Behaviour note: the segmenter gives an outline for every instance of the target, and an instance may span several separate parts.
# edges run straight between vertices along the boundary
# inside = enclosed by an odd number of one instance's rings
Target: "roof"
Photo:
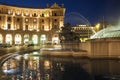
[[[48,3],[46,6],[47,7],[42,7],[38,6],[38,7],[27,6],[21,5],[9,4],[0,2],[0,5],[10,6],[13,7],[26,8],[32,8],[37,9],[46,8],[50,8],[54,9],[58,8],[56,9],[60,8],[64,8],[64,7],[63,3],[60,7],[57,3],[55,3],[50,6],[49,5]]]

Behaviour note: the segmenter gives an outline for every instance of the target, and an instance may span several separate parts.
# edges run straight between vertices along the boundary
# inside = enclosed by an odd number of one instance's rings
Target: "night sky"
[[[94,24],[98,22],[103,20],[103,16],[104,18],[104,20],[107,21],[117,21],[119,19],[120,15],[120,0],[0,0],[0,2],[3,2],[9,4],[21,6],[32,7],[44,7],[48,4],[51,5],[56,2],[56,3],[60,5],[63,4],[64,4],[64,5],[66,9],[66,15],[72,12],[74,12],[78,13],[83,16],[92,24]]]

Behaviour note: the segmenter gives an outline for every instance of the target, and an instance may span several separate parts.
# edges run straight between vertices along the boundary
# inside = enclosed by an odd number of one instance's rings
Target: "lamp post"
[[[97,33],[99,31],[100,27],[100,23],[99,23],[95,26]]]

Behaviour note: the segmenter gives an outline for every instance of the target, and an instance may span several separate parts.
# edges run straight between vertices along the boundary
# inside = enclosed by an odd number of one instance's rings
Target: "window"
[[[37,22],[36,18],[35,20],[34,18],[33,22]]]
[[[38,14],[34,13],[33,16],[36,17],[37,15]]]
[[[16,13],[18,16],[20,15],[20,11],[18,9]]]
[[[1,22],[2,18],[0,15],[0,20]]]
[[[37,26],[35,25],[33,26],[34,30],[37,30]]]
[[[8,14],[11,14],[11,12],[12,11],[8,10]]]
[[[25,29],[28,30],[28,25],[25,25]]]
[[[57,16],[57,13],[54,13],[54,16]]]
[[[44,14],[42,12],[42,17],[44,17]]]
[[[29,16],[29,14],[27,10],[24,14],[25,16]]]
[[[57,29],[57,25],[54,25],[54,29]]]
[[[25,22],[28,22],[30,20],[27,18],[26,17]]]
[[[43,18],[41,22],[44,23],[44,22]]]
[[[7,21],[11,21],[11,17],[9,17],[8,16]]]
[[[12,28],[11,27],[11,24],[8,24],[8,29]]]
[[[42,25],[42,30],[44,30],[44,25]]]
[[[17,18],[17,22],[21,21],[20,20],[20,18]]]
[[[54,19],[55,22],[57,22],[57,19]]]

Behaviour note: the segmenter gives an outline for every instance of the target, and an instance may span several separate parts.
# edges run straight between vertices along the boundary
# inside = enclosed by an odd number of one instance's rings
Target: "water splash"
[[[91,25],[89,21],[83,16],[79,13],[75,12],[71,12],[71,13],[66,14],[65,19],[65,23],[70,23],[72,25],[80,24]]]

